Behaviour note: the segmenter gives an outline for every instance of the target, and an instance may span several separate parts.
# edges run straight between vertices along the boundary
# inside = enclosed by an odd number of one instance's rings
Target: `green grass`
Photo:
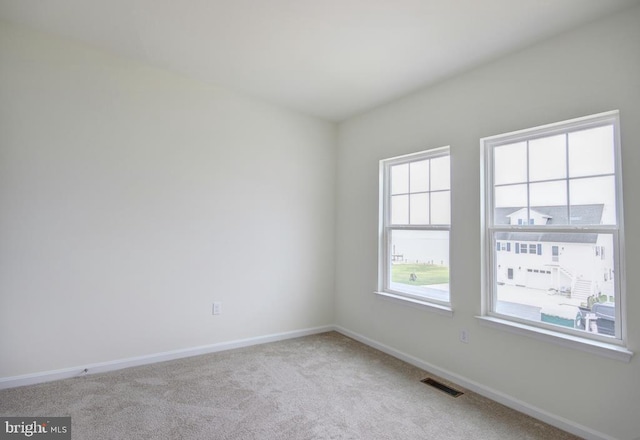
[[[418,264],[393,264],[391,268],[392,282],[416,286],[425,285],[440,284],[449,282],[449,271],[448,267],[438,265]],[[416,275],[416,279],[412,282],[411,277],[412,273]]]

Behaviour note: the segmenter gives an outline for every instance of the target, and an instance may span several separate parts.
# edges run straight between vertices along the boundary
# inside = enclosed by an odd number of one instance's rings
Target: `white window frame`
[[[477,317],[481,323],[496,328],[628,362],[633,354],[627,347],[626,318],[626,288],[624,272],[624,238],[619,113],[617,110],[485,138],[480,139],[482,186],[481,192],[482,204],[482,292],[481,315]],[[581,233],[612,233],[614,254],[616,311],[615,338],[568,328],[564,328],[541,322],[533,322],[501,314],[496,312],[497,296],[497,277],[495,243],[497,234],[501,232],[542,232]],[[493,151],[495,147],[563,133],[567,133],[606,125],[613,125],[614,134],[616,225],[555,225],[551,227],[543,225],[494,225],[493,188]]]
[[[418,152],[381,160],[379,171],[379,226],[378,273],[378,286],[375,293],[384,297],[400,301],[448,316],[453,316],[453,310],[451,306],[451,290],[449,290],[449,301],[444,301],[419,295],[413,295],[407,292],[395,290],[391,288],[390,262],[392,257],[391,240],[391,230],[410,230],[445,231],[449,232],[449,277],[451,281],[451,222],[447,225],[391,225],[391,184],[390,171],[392,166],[429,159],[434,159],[450,155],[450,146],[445,146]],[[449,190],[451,195],[451,186]]]

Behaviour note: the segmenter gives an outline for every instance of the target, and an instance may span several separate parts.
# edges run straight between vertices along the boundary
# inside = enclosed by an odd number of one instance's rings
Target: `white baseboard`
[[[443,378],[483,396],[563,430],[588,440],[617,440],[612,437],[526,403],[503,393],[434,365],[340,326],[329,325],[318,327],[298,330],[208,345],[170,351],[148,355],[80,366],[19,376],[0,378],[0,389],[4,389],[81,376],[85,374],[95,374],[132,367],[228,350],[301,337],[331,331],[335,331]]]
[[[617,440],[612,437],[579,424],[534,406],[508,395],[429,363],[359,334],[340,326],[334,326],[334,330],[342,334],[424,370],[441,377],[460,386],[515,410],[535,418],[563,430],[588,440]]]
[[[334,326],[329,325],[318,327],[298,330],[226,342],[217,343],[209,345],[188,348],[117,360],[78,366],[63,369],[10,377],[0,378],[0,389],[4,389],[81,376],[87,374],[97,374],[137,366],[172,360],[244,347],[306,336],[335,330]]]

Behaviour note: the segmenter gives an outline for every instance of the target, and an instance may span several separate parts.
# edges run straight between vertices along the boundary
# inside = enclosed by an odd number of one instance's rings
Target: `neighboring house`
[[[496,235],[497,262],[497,280],[499,284],[513,285],[545,290],[555,290],[569,294],[574,298],[586,301],[590,295],[599,294],[614,295],[613,276],[614,262],[610,235],[589,233],[580,234],[556,232],[527,233],[513,232],[504,232]],[[604,204],[571,205],[571,219],[567,218],[569,214],[566,206],[547,206],[531,207],[529,217],[526,208],[495,208],[495,224],[528,225],[563,225],[600,224],[605,208]]]

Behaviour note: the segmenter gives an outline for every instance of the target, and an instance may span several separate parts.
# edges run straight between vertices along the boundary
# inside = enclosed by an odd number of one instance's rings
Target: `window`
[[[379,282],[379,293],[428,305],[449,311],[449,251],[450,219],[450,181],[449,146],[380,161],[381,183],[380,205],[381,209],[380,223]],[[499,249],[496,242],[493,249]]]
[[[579,341],[588,340],[624,345],[624,326],[623,257],[620,245],[623,239],[618,111],[615,111],[508,134],[481,139],[485,174],[484,191],[485,277],[483,316],[501,324],[556,337],[564,335],[577,336]],[[495,253],[493,242],[516,240],[515,253]],[[545,270],[521,270],[524,266],[535,262]]]
[[[557,245],[553,245],[555,246],[552,246],[552,262],[558,262],[559,260],[559,248]]]

